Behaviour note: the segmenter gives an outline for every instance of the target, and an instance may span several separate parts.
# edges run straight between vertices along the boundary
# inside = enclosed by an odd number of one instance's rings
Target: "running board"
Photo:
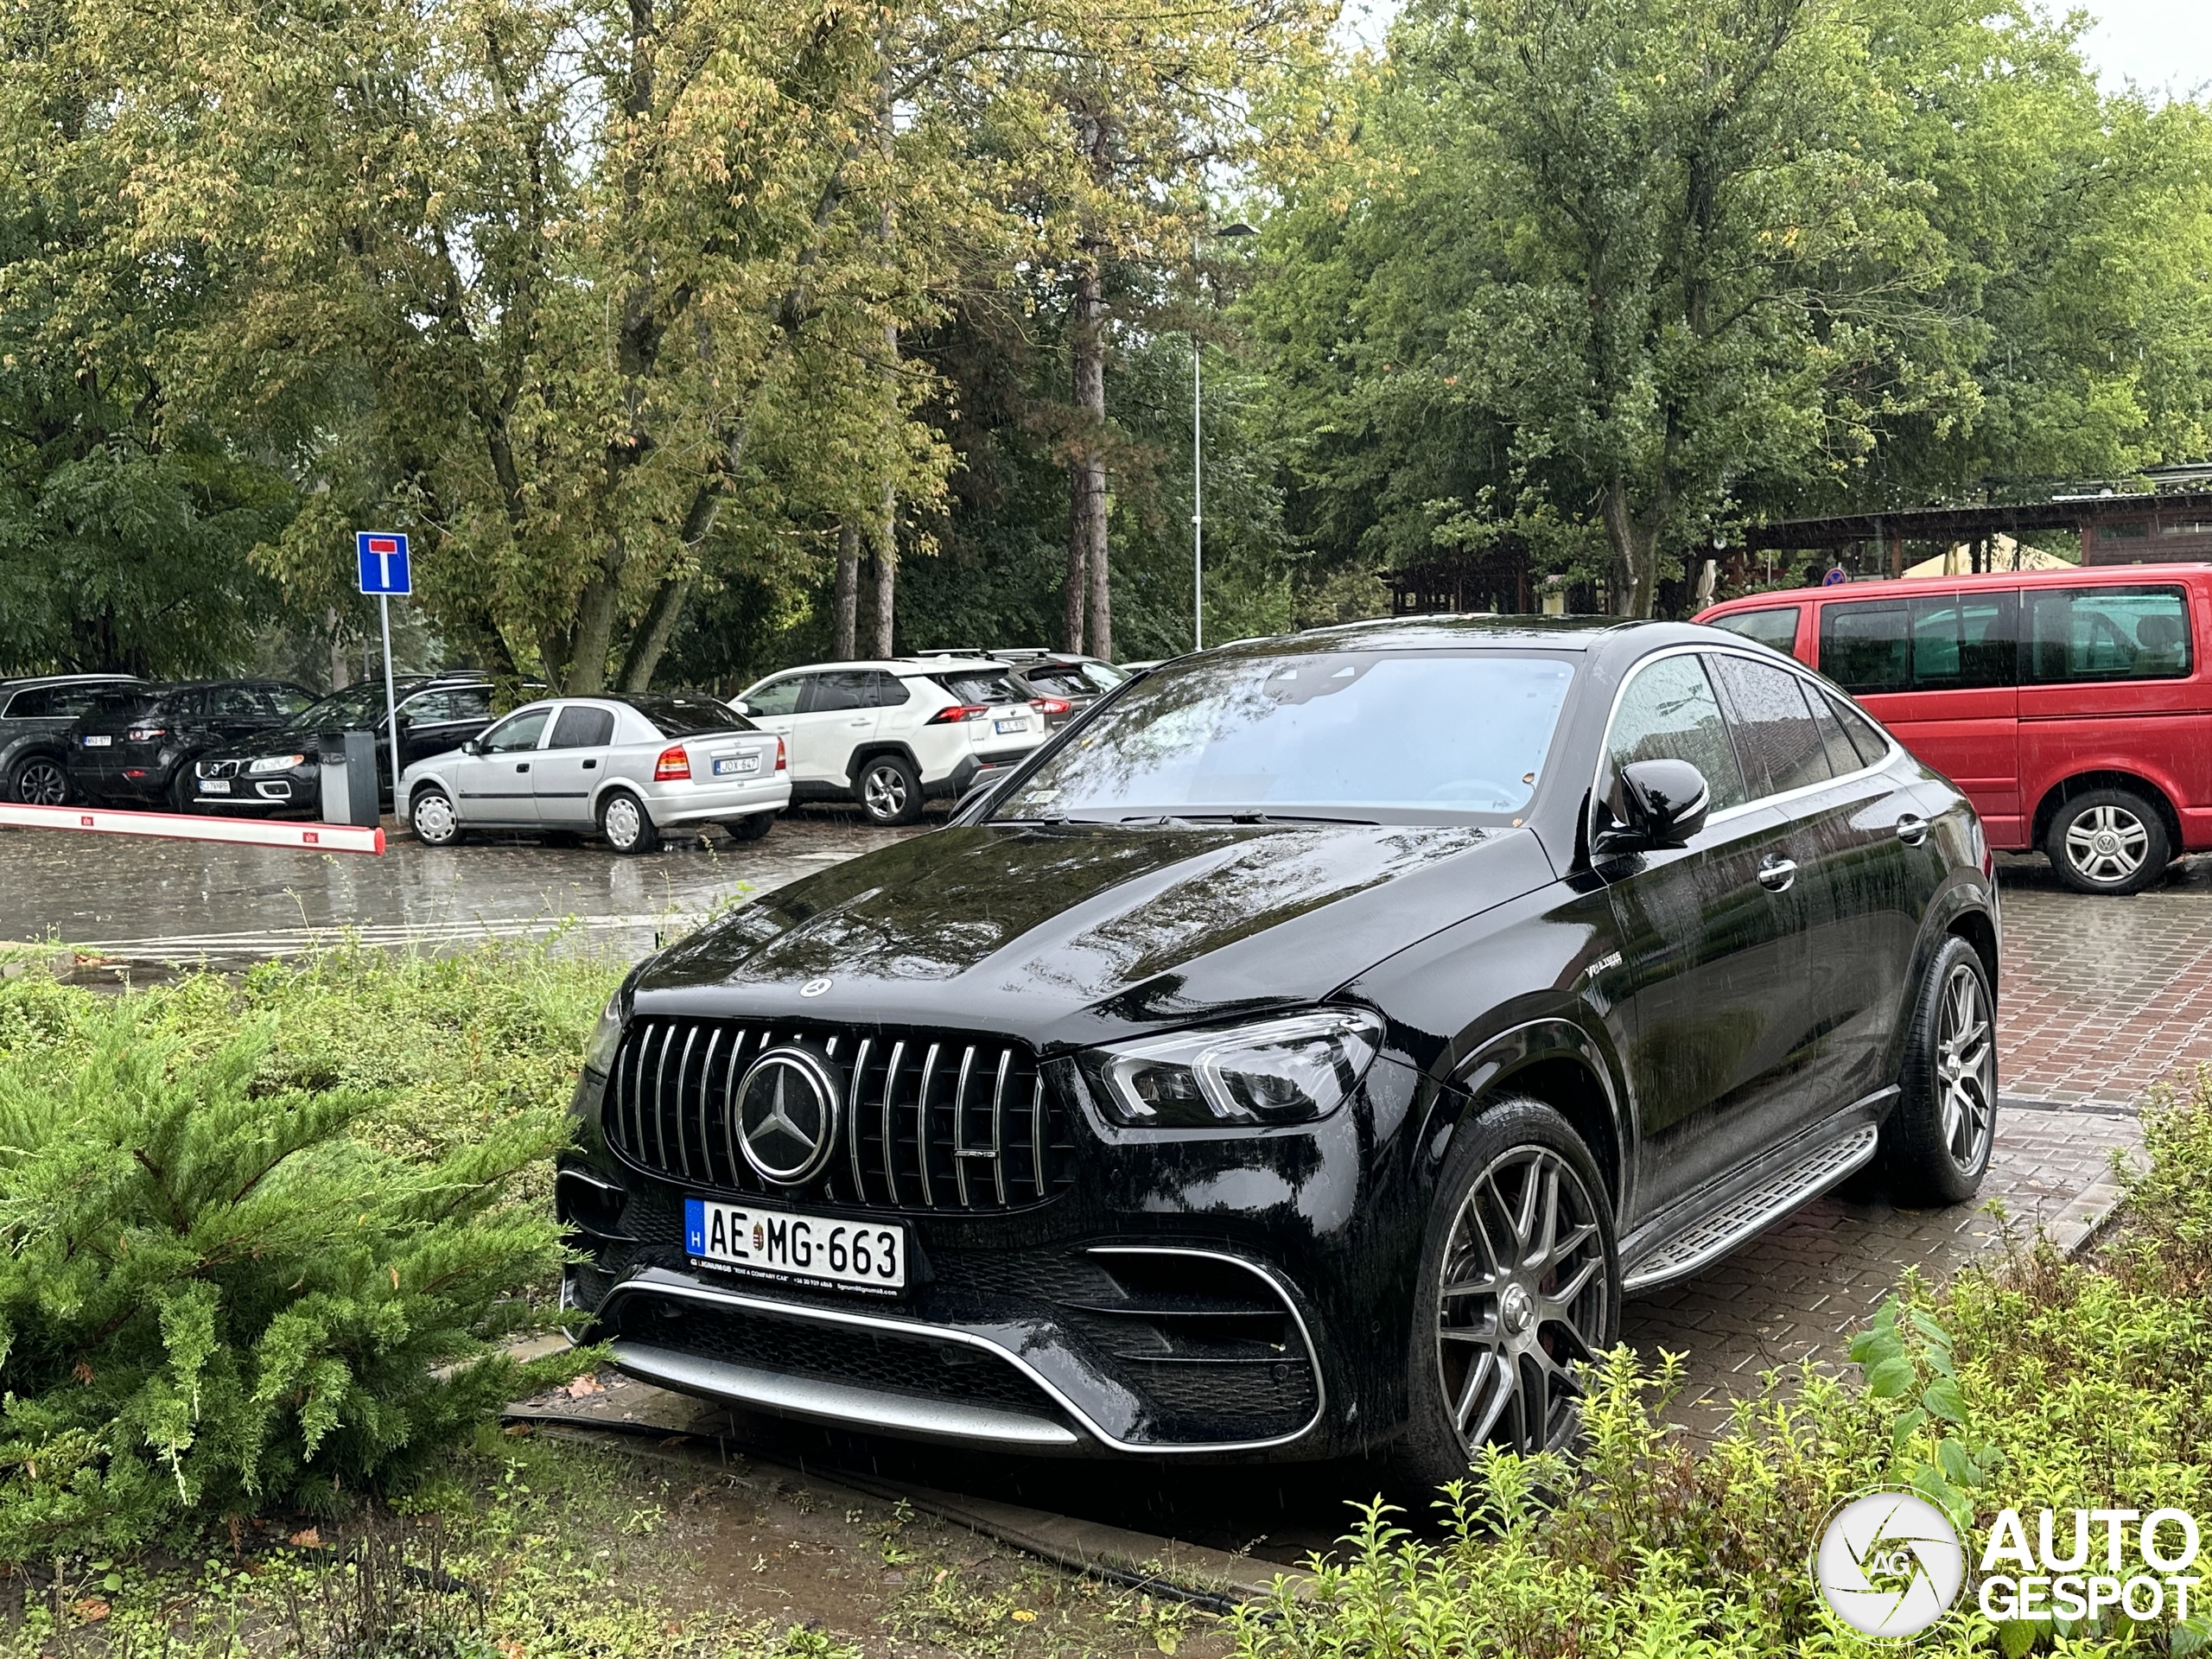
[[[1746,1192],[1666,1243],[1658,1252],[1643,1259],[1625,1278],[1624,1289],[1631,1294],[1695,1273],[1750,1240],[1871,1160],[1878,1147],[1880,1129],[1868,1123]]]

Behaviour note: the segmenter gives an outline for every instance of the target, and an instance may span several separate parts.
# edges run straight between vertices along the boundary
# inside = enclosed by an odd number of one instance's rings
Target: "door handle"
[[[527,773],[530,770],[530,763],[517,763],[516,771],[519,773]]]
[[[1777,893],[1788,890],[1793,883],[1797,869],[1796,862],[1789,859],[1770,855],[1762,862],[1758,874],[1759,883],[1770,891]]]
[[[860,718],[849,721],[849,726],[855,728],[866,727],[871,723],[867,718]]]
[[[1929,831],[1929,825],[1926,820],[1916,815],[1908,814],[1900,817],[1896,825],[1896,832],[1899,839],[1909,846],[1917,847],[1925,842]]]
[[[592,770],[596,768],[598,762],[596,759],[586,759],[581,763],[582,770]]]

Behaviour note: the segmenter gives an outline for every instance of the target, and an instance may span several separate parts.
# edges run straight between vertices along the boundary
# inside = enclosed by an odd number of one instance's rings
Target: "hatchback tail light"
[[[776,758],[774,770],[779,773],[787,771],[787,754],[784,740],[779,736],[777,741]]]
[[[931,715],[926,723],[956,723],[989,717],[993,711],[990,705],[975,705],[956,704],[940,709]]]
[[[692,776],[687,751],[680,744],[665,748],[656,760],[653,775],[654,782],[689,781]]]
[[[1069,712],[1073,705],[1066,699],[1050,697],[1041,697],[1032,700],[1032,706],[1041,713],[1048,716],[1064,715]]]
[[[135,742],[148,742],[158,741],[168,735],[167,728],[158,726],[130,728],[125,734],[128,741]]]

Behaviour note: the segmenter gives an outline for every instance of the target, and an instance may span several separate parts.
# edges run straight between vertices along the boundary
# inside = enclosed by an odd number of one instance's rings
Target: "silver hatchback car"
[[[642,694],[542,700],[520,707],[462,747],[415,762],[403,775],[400,798],[416,838],[429,846],[448,846],[471,830],[599,831],[617,852],[639,855],[658,848],[663,830],[719,823],[741,841],[764,836],[792,793],[784,742],[709,697]]]

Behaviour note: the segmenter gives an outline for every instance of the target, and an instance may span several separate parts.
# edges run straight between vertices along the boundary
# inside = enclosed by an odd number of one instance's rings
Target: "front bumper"
[[[561,1217],[588,1258],[568,1269],[563,1298],[594,1314],[590,1338],[609,1340],[616,1364],[642,1378],[756,1411],[871,1432],[1043,1456],[1166,1456],[1236,1461],[1326,1457],[1388,1437],[1403,1412],[1404,1296],[1420,1243],[1419,1210],[1391,1197],[1365,1154],[1377,1084],[1399,1122],[1417,1086],[1410,1068],[1383,1063],[1348,1109],[1302,1131],[1184,1141],[1109,1144],[1077,1119],[1068,1180],[1044,1201],[987,1213],[897,1210],[907,1230],[912,1281],[896,1300],[745,1274],[689,1258],[681,1226],[685,1195],[730,1197],[722,1181],[669,1179],[638,1168],[598,1131],[599,1086],[588,1077],[579,1097],[582,1150],[566,1160],[557,1185]],[[880,1220],[893,1211],[804,1193],[794,1206],[774,1196],[738,1195],[747,1206]]]

